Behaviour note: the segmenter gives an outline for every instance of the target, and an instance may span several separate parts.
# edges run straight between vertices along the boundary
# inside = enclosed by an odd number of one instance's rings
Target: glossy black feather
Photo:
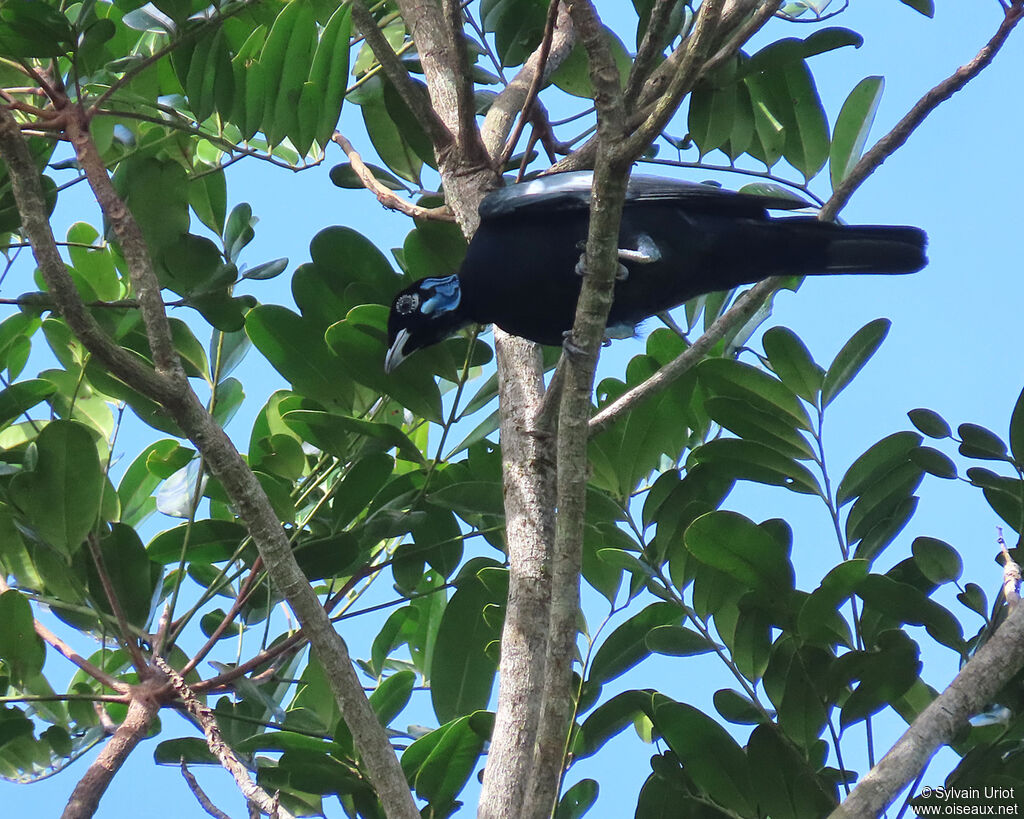
[[[771,217],[767,209],[802,207],[802,203],[783,197],[738,194],[711,186],[640,176],[631,179],[620,231],[620,249],[656,248],[656,259],[646,262],[623,259],[628,276],[617,282],[608,327],[634,326],[644,319],[701,294],[728,289],[776,275],[816,275],[842,273],[912,273],[925,265],[925,233],[913,227],[835,225],[804,216]],[[397,360],[469,323],[494,323],[509,332],[545,344],[560,344],[571,327],[582,279],[575,271],[587,233],[591,174],[587,172],[560,175],[505,188],[486,197],[480,207],[481,221],[458,275],[458,305],[429,315],[397,312],[400,297],[417,291],[418,284],[402,292],[393,305],[389,331],[392,346],[403,327],[408,332]]]

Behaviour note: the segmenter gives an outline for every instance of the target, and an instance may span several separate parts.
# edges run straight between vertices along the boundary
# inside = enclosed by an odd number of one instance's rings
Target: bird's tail
[[[822,222],[814,218],[792,217],[778,220],[790,223],[789,244],[821,247],[824,251],[823,266],[819,269],[809,269],[801,272],[812,275],[819,274],[850,273],[904,274],[918,271],[928,263],[925,251],[927,240],[926,234],[918,228],[906,226],[850,226]]]

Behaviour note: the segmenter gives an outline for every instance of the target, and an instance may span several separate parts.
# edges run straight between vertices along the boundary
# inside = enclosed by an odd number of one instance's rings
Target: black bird
[[[608,336],[629,337],[641,321],[699,295],[750,284],[774,275],[820,275],[846,273],[910,274],[925,266],[926,234],[918,228],[901,226],[849,226],[822,222],[811,216],[770,217],[768,209],[799,209],[804,204],[782,196],[738,193],[707,185],[649,176],[633,176],[629,182],[619,236],[620,272],[608,321]],[[388,373],[415,350],[437,343],[470,323],[495,324],[506,331],[543,344],[559,345],[572,325],[581,283],[581,252],[587,236],[592,172],[560,173],[513,185],[487,195],[479,206],[481,221],[458,274],[420,280],[394,297],[388,323],[389,348],[384,365]]]

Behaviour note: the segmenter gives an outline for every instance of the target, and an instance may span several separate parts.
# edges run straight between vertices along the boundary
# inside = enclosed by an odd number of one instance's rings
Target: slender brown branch
[[[598,15],[590,0],[574,0],[570,9],[576,31],[587,52],[598,122],[598,150],[592,189],[584,277],[573,324],[560,366],[563,371],[557,430],[557,512],[552,564],[552,589],[543,706],[537,739],[537,750],[525,816],[550,816],[553,812],[565,766],[568,740],[575,704],[571,673],[577,650],[580,581],[587,479],[587,424],[596,365],[612,300],[618,266],[618,237],[631,159],[618,149],[626,135],[626,115],[618,68],[613,58]]]
[[[245,766],[238,758],[224,739],[212,710],[200,701],[196,694],[180,674],[161,658],[155,658],[154,663],[168,678],[173,689],[185,705],[187,711],[196,719],[204,733],[209,750],[218,760],[223,768],[230,773],[246,800],[257,805],[263,812],[271,816],[279,816],[285,819],[294,819],[293,815],[280,805],[278,800],[271,796],[254,782]]]
[[[496,157],[504,145],[517,114],[523,110],[531,89],[536,82],[540,87],[571,53],[575,40],[575,34],[567,7],[564,2],[559,5],[551,45],[545,60],[541,62],[541,47],[534,51],[517,74],[493,101],[486,115],[481,131],[485,145],[490,155]]]
[[[159,701],[148,694],[145,688],[139,687],[129,705],[125,719],[117,728],[103,749],[76,785],[62,815],[62,819],[90,819],[96,812],[100,801],[112,779],[132,751],[145,736],[160,707]]]
[[[955,736],[967,726],[967,720],[993,701],[1001,688],[1008,683],[1024,664],[1024,606],[1016,606],[991,637],[959,672],[951,684],[928,705],[887,753],[861,780],[842,804],[831,813],[830,819],[852,819],[869,816],[880,816],[899,793],[926,765],[938,748],[953,741]]]
[[[360,155],[341,133],[335,132],[331,139],[346,153],[353,170],[366,189],[373,193],[385,208],[398,211],[415,218],[421,218],[439,221],[454,221],[454,216],[447,206],[428,208],[417,205],[401,197],[381,183],[363,161]]]
[[[456,81],[458,125],[457,130],[457,143],[467,155],[474,153],[483,154],[483,149],[476,123],[476,109],[472,76],[466,38],[464,34],[464,16],[462,0],[442,0],[442,8],[453,61],[457,68]]]
[[[130,690],[130,686],[97,667],[83,657],[37,619],[33,619],[33,624],[35,632],[42,640],[83,671],[107,687],[124,695]],[[4,576],[0,573],[0,594],[11,590]]]
[[[87,311],[59,255],[49,223],[39,172],[11,114],[0,106],[0,156],[7,164],[25,236],[32,242],[37,264],[65,320],[85,347],[114,374],[160,404],[198,448],[211,471],[222,483],[240,520],[246,525],[278,590],[288,600],[324,666],[328,680],[383,805],[390,816],[413,818],[420,816],[386,734],[366,698],[343,640],[334,630],[317,597],[296,563],[288,539],[261,485],[222,428],[213,420],[186,380],[154,372],[110,340]],[[140,260],[147,250],[138,228],[127,224],[133,219],[126,209],[106,216],[111,222],[123,221],[122,249],[129,264],[139,260],[143,267],[132,271],[132,278],[143,281],[152,268],[148,260]],[[159,315],[153,323],[147,322],[151,347],[163,348],[170,340],[153,337],[160,333]],[[144,314],[162,311],[162,303],[149,299],[142,308]],[[80,144],[89,139],[87,131],[77,133]],[[87,158],[95,148],[84,148]],[[130,248],[123,245],[140,243]]]
[[[512,155],[524,128],[531,115],[540,87],[545,77],[545,68],[551,49],[559,7],[561,0],[550,0],[543,34],[537,57],[537,66],[517,123],[496,165],[500,169],[504,168]]]
[[[180,388],[187,380],[179,357],[174,347],[170,326],[162,300],[161,288],[140,228],[117,193],[107,173],[106,167],[88,131],[88,121],[82,112],[71,111],[67,121],[67,134],[75,150],[79,166],[86,176],[96,198],[119,240],[145,326],[154,364],[158,374],[168,377]]]
[[[144,678],[148,669],[148,664],[138,644],[138,640],[133,639],[131,630],[117,594],[110,580],[103,557],[95,536],[90,533],[88,540],[89,549],[106,596],[119,627],[121,640],[127,651],[140,678]]]
[[[696,341],[682,353],[647,379],[626,392],[591,418],[589,423],[590,435],[597,435],[627,413],[638,403],[663,390],[702,360],[713,347],[733,329],[749,321],[782,280],[775,278],[769,278],[759,283],[741,295],[730,309],[718,317]]]
[[[617,150],[620,155],[631,161],[641,154],[662,131],[675,113],[683,99],[693,87],[712,52],[720,24],[725,0],[704,0],[701,4],[694,27],[681,61],[664,92],[655,104],[653,110],[642,123]]]
[[[960,90],[990,64],[1014,28],[1024,16],[1024,0],[1016,0],[1005,12],[1003,19],[992,37],[970,62],[956,70],[953,74],[926,93],[887,135],[881,138],[869,151],[865,153],[835,191],[822,210],[822,219],[833,219],[847,202],[857,188],[896,150],[902,145],[930,113]]]
[[[183,778],[204,811],[216,819],[231,819],[231,817],[218,809],[212,802],[200,786],[198,782],[187,766],[184,756],[180,758],[180,768]]]
[[[446,150],[454,140],[452,133],[440,118],[420,86],[415,83],[378,26],[365,4],[364,0],[353,0],[350,4],[353,22],[362,34],[385,74],[430,138],[436,151]]]
[[[657,0],[650,11],[644,35],[633,61],[625,92],[625,98],[629,100],[635,97],[655,66],[658,56],[662,54],[667,42],[663,34],[672,12],[677,4],[677,0]]]

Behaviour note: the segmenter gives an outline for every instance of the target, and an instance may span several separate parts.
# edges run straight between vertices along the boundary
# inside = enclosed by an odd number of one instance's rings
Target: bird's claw
[[[587,275],[585,253],[578,260],[574,269],[576,274],[582,277]],[[623,264],[619,262],[616,274],[616,281],[623,281],[629,278],[629,269]],[[620,254],[623,252],[620,250]]]

